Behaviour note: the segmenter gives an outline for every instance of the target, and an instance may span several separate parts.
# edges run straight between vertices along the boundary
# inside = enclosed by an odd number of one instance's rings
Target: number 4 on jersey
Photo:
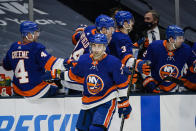
[[[19,79],[19,83],[22,84],[30,82],[29,81],[28,77],[28,73],[29,72],[25,71],[24,60],[22,59],[18,61],[15,71],[15,75],[17,79],[18,78]]]

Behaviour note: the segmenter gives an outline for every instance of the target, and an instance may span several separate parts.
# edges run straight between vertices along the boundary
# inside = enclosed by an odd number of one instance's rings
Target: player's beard
[[[93,58],[94,60],[98,60],[102,59],[102,58],[105,53],[103,52],[94,52],[93,54]]]

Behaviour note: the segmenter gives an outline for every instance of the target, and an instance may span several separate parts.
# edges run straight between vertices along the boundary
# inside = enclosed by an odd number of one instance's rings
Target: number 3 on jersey
[[[25,71],[24,60],[22,59],[20,60],[19,60],[15,69],[15,74],[16,78],[20,79],[19,80],[20,85],[21,84],[28,83],[29,81],[28,77],[28,73],[29,72]]]

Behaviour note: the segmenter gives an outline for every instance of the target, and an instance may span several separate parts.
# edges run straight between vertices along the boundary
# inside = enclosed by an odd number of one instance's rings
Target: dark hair
[[[157,20],[157,25],[159,23],[160,15],[156,12],[158,11],[152,10],[147,11],[145,14],[150,13],[152,13],[153,19],[156,20]]]
[[[119,5],[118,7],[111,8],[109,11],[110,14],[108,15],[114,19],[115,15],[118,11],[122,11],[122,9]]]

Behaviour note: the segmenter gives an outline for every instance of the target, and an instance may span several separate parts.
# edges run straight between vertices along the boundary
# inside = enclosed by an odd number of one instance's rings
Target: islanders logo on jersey
[[[169,64],[165,64],[167,65],[164,65],[160,68],[159,73],[159,74],[161,78],[162,79],[163,79],[168,76],[176,78],[178,77],[179,71],[177,67],[173,65]]]
[[[91,75],[88,75],[86,80],[87,82],[87,88],[90,94],[94,95],[100,92],[100,90],[101,92],[104,86],[103,80],[98,76],[94,74],[89,74]]]

